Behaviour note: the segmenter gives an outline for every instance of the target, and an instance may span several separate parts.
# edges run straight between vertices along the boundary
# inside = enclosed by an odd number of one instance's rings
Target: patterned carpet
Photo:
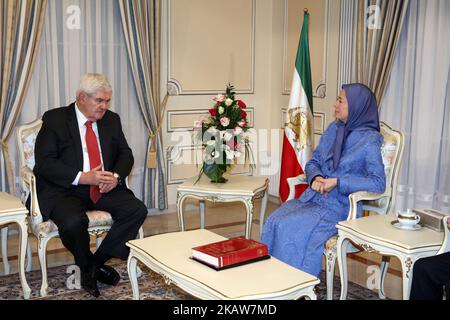
[[[39,297],[39,292],[41,280],[41,274],[39,270],[28,272],[26,276],[29,285],[32,291],[31,299],[36,300],[42,299],[53,300],[97,300],[83,290],[69,289],[66,284],[66,279],[71,276],[66,272],[68,266],[61,266],[48,269],[49,289],[48,296],[44,298]],[[145,267],[140,265],[143,271],[143,275],[138,279],[141,299],[150,300],[191,300],[196,298],[185,292],[174,285],[167,285],[162,277]],[[121,279],[118,285],[113,287],[101,284],[99,284],[99,288],[101,295],[98,300],[128,300],[132,299],[132,292],[126,269],[126,263],[117,260],[111,263],[120,274]],[[22,299],[22,294],[20,282],[18,274],[14,274],[7,276],[0,276],[0,300],[13,299]],[[374,292],[353,283],[349,283],[347,300],[379,300],[378,295]],[[326,300],[326,285],[323,272],[321,278],[321,282],[318,287],[318,300]],[[334,283],[334,299],[339,299],[340,287],[339,279],[335,276]]]

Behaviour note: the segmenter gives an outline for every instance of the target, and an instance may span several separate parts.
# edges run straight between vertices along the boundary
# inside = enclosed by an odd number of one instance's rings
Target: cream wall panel
[[[171,91],[180,94],[214,94],[223,90],[224,84],[231,82],[236,88],[236,92],[253,92],[254,70],[254,44],[255,0],[169,0],[169,81]]]
[[[167,156],[166,160],[167,164],[167,168],[168,184],[175,184],[183,182],[186,178],[194,176],[198,173],[201,166],[202,149],[198,146],[192,145],[182,145],[180,146],[170,146],[166,148],[166,152]]]
[[[246,102],[252,109],[250,119],[255,130],[273,129],[279,133],[262,145],[260,136],[258,139],[258,148],[254,155],[258,160],[258,167],[254,174],[265,174],[269,176],[272,190],[277,190],[278,179],[262,167],[261,161],[263,154],[277,161],[275,155],[281,154],[282,128],[281,109],[288,106],[289,95],[284,93],[285,78],[291,80],[293,70],[285,71],[287,59],[285,55],[286,15],[286,0],[242,0],[243,3],[251,4],[252,14],[246,14],[247,22],[251,20],[254,25],[252,37],[253,49],[251,59],[242,62],[247,70],[253,69],[253,86],[251,92],[237,92],[237,98]],[[208,72],[193,74],[194,80],[207,84],[197,87],[200,88],[185,95],[187,88],[181,80],[181,94],[170,97],[163,129],[163,146],[171,153],[180,153],[172,148],[181,148],[187,158],[196,153],[191,145],[192,130],[183,132],[185,128],[191,130],[194,121],[207,114],[207,110],[213,106],[212,96],[224,92],[228,79],[222,79],[213,85],[209,76],[224,64],[219,63],[210,66]],[[326,40],[326,61],[322,63],[324,68],[318,74],[326,74],[325,83],[327,89],[324,98],[314,97],[315,125],[315,138],[316,144],[320,136],[319,132],[334,119],[332,107],[336,96],[337,86],[338,49],[340,0],[315,0],[328,5],[327,35]],[[167,82],[171,77],[170,46],[173,42],[169,36],[174,17],[169,14],[169,6],[183,2],[193,3],[196,8],[195,16],[211,18],[210,5],[199,6],[197,0],[169,0],[164,2],[165,10],[163,29],[163,46],[161,75],[163,80],[161,94],[172,88],[175,94],[179,93],[175,82],[167,87]],[[166,162],[169,182],[168,191],[169,204],[175,204],[177,186],[186,178],[196,175],[199,169],[195,164],[187,164],[182,161],[167,157]],[[223,0],[214,0],[224,11],[213,15],[222,17],[228,11],[228,19],[233,19],[234,12],[229,8],[237,2]],[[195,57],[188,58],[182,50],[179,59],[185,59],[183,64],[197,63]],[[294,29],[299,35],[304,6],[300,4],[299,20]],[[210,39],[222,37],[221,32],[207,27]],[[248,174],[249,168],[237,166],[232,172],[239,174]],[[186,26],[187,34],[192,34],[191,26]],[[180,11],[176,19],[185,19]],[[315,14],[311,11],[311,21],[315,19]],[[314,37],[310,27],[310,41]],[[238,89],[245,90],[249,88],[244,86]],[[215,42],[214,49],[219,46]],[[277,196],[277,191],[271,193]],[[279,164],[273,166],[278,168]]]

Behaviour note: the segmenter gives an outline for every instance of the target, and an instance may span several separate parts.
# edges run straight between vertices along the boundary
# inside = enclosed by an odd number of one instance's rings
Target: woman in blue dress
[[[343,86],[334,107],[336,120],[331,123],[320,139],[319,144],[313,153],[312,159],[305,165],[305,171],[309,186],[299,199],[290,200],[270,215],[264,225],[261,242],[267,244],[271,255],[299,269],[318,277],[322,269],[322,255],[326,241],[337,233],[336,224],[347,218],[349,210],[349,194],[358,191],[366,191],[380,193],[385,191],[385,173],[380,151],[383,139],[380,133],[378,111],[375,97],[369,88],[361,84],[351,84]],[[358,216],[362,213],[361,203],[358,207]]]

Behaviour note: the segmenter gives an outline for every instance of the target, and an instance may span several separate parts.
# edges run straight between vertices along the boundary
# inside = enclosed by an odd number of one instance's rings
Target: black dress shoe
[[[90,294],[96,298],[100,296],[100,293],[97,286],[96,269],[94,266],[85,271],[86,272],[81,271],[81,287]]]
[[[115,286],[120,280],[120,276],[116,270],[112,267],[107,265],[103,265],[99,267],[97,267],[97,280],[105,284]]]

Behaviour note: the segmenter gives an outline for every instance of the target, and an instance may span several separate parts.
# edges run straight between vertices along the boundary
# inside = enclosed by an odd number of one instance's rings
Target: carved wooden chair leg
[[[41,269],[42,277],[42,282],[40,292],[41,296],[43,297],[47,296],[48,289],[47,274],[47,269],[46,254],[47,244],[50,239],[49,237],[38,238],[38,255]]]
[[[326,262],[326,275],[327,295],[327,300],[333,300],[333,291],[334,273],[336,261],[336,247],[332,248],[334,249],[328,250],[326,252],[326,256],[325,254]]]

